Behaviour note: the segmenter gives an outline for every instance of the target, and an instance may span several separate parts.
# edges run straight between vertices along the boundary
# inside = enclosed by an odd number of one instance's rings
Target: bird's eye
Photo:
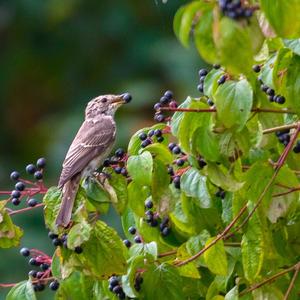
[[[105,97],[101,99],[102,104],[103,103],[106,103],[107,101],[107,97],[106,99]]]

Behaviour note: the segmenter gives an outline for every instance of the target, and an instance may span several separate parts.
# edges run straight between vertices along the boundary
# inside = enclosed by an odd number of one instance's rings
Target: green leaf
[[[0,204],[0,248],[6,248],[15,247],[19,245],[20,244],[20,240],[23,235],[23,230],[19,227],[13,224],[12,220],[7,211],[5,207],[6,201],[1,201]]]
[[[217,115],[221,122],[228,128],[234,127],[238,129],[238,130],[242,130],[246,123],[250,115],[251,109],[252,108],[253,94],[252,88],[246,79],[244,79],[237,82],[231,81],[226,82],[218,88],[215,94],[215,102],[217,110]]]
[[[61,278],[62,276],[61,272],[60,259],[59,255],[57,253],[60,251],[56,250],[52,257],[51,268],[51,272],[53,276],[53,277],[57,278]]]
[[[9,292],[6,297],[6,300],[36,300],[35,291],[34,293],[33,287],[31,283],[31,281],[27,280],[29,281],[24,281],[20,282],[13,287]]]
[[[181,189],[187,196],[196,198],[197,200],[198,205],[203,208],[207,208],[211,207],[211,197],[207,188],[207,177],[201,175],[199,171],[195,168],[191,168],[183,174],[181,178]]]
[[[201,1],[194,1],[178,10],[174,18],[174,22],[173,25],[174,31],[177,37],[180,41],[185,47],[188,47],[189,43],[189,41],[190,33],[193,21],[197,12],[203,7],[204,3]]]
[[[73,300],[87,300],[94,299],[93,288],[94,282],[93,278],[86,276],[83,274],[78,272],[74,272],[66,279],[60,282],[60,287],[56,295],[56,300],[72,299]]]
[[[204,85],[204,94],[209,97],[213,99],[213,95],[219,86],[217,82],[220,77],[224,74],[224,71],[221,69],[213,69],[205,76]]]
[[[209,113],[190,112],[186,112],[183,117],[181,121],[179,126],[178,137],[180,144],[182,148],[185,152],[191,152],[192,142],[192,138],[195,131],[199,128],[203,126],[204,126],[206,129],[208,125],[211,117]],[[193,109],[207,109],[207,105],[197,100],[193,100],[188,108]]]
[[[237,300],[239,299],[239,295],[238,286],[234,286],[225,296],[225,299],[223,300]]]
[[[83,253],[76,256],[81,263],[81,267],[86,273],[99,279],[104,279],[109,277],[114,274],[124,274],[126,271],[126,267],[127,267],[125,255],[127,250],[119,236],[117,234],[115,230],[107,226],[103,221],[97,221],[94,226],[89,240],[83,244]]]
[[[258,214],[253,214],[248,223],[247,229],[245,233],[242,238],[241,246],[242,254],[242,260],[245,277],[252,284],[258,277],[262,267],[264,256],[264,244],[262,227],[257,215]]]
[[[89,240],[92,228],[90,224],[89,224],[84,220],[83,220],[79,223],[74,225],[71,229],[68,234],[67,245],[69,249],[75,249],[75,247],[79,246],[83,243]]]
[[[217,52],[215,44],[213,37],[213,23],[214,19],[212,10],[208,10],[208,11],[203,12],[201,16],[194,29],[194,38],[197,49],[202,58],[206,61],[212,64],[216,62],[218,58],[217,57]],[[204,95],[210,95],[208,94],[204,93],[206,94]]]
[[[131,248],[130,246],[129,253],[130,257],[137,257],[139,256],[148,257],[149,255],[153,257],[153,259],[157,259],[158,251],[157,247],[157,243],[153,241],[153,242],[148,243],[134,244]]]
[[[50,187],[52,188],[49,188],[43,199],[44,207],[44,213],[46,226],[54,233],[58,233],[58,231],[57,227],[55,223],[60,207],[61,203],[61,191],[59,188],[55,187]]]
[[[144,216],[145,208],[144,204],[146,199],[148,198],[150,192],[149,188],[145,186],[141,186],[133,181],[128,185],[128,202],[129,206],[133,212],[139,216]]]
[[[284,39],[284,41],[283,41],[285,46],[292,50],[295,54],[300,55],[300,39]]]
[[[143,149],[142,152],[147,151],[151,153],[155,158],[160,160],[164,162],[166,164],[171,164],[173,161],[173,157],[169,149],[164,145],[160,143],[156,143],[152,144]]]
[[[289,38],[296,38],[300,36],[300,17],[299,19],[300,11],[300,4],[299,0],[288,0],[290,1],[282,0],[277,0],[274,4],[274,0],[260,0],[261,8],[266,16],[271,25],[276,32],[280,37]],[[293,26],[290,25],[293,24]]]
[[[275,55],[271,55],[267,61],[266,61],[261,70],[260,75],[261,80],[267,85],[272,88],[274,88],[273,79],[273,72],[274,64],[277,58],[277,56]]]
[[[158,266],[151,265],[147,268],[143,275],[144,281],[142,287],[143,296],[145,296],[140,299],[150,300],[157,299],[165,299],[180,300],[185,299],[183,294],[182,285],[182,280],[177,269],[173,266],[164,263]]]
[[[226,255],[224,245],[222,240],[220,240],[210,248],[204,253],[204,257],[205,263],[206,263],[209,270],[215,274],[222,275],[226,275],[228,270],[228,264]],[[206,246],[212,242],[216,238],[214,237],[208,239],[205,246]]]
[[[128,172],[131,177],[133,181],[142,186],[146,185],[150,186],[151,184],[152,179],[153,161],[151,153],[147,151],[146,151],[139,155],[130,156],[128,159],[127,164],[127,166]]]

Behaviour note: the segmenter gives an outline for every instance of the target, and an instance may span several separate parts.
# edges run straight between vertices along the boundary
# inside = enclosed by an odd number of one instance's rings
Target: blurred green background
[[[197,96],[197,71],[203,64],[194,48],[184,49],[175,38],[172,29],[172,19],[178,7],[187,1],[177,0],[170,0],[164,5],[161,0],[100,0],[9,0],[0,2],[0,137],[0,178],[1,190],[12,189],[14,185],[9,180],[9,175],[12,170],[19,170],[25,175],[24,167],[42,156],[46,157],[48,162],[45,179],[47,186],[55,185],[59,176],[61,164],[68,147],[83,119],[83,114],[86,103],[92,98],[101,94],[131,92],[134,101],[119,110],[116,117],[118,128],[116,147],[126,146],[129,138],[136,130],[153,123],[153,105],[167,89],[173,90],[178,101],[182,100],[188,95]],[[54,249],[47,236],[40,208],[13,217],[14,222],[25,230],[21,246],[40,249],[51,255]],[[5,250],[0,248],[0,283],[16,282],[26,279],[30,268],[25,259],[18,254],[19,248]],[[53,294],[48,291],[37,294],[38,299],[53,299]],[[0,299],[4,299],[8,290],[0,289]],[[117,226],[117,220],[110,219],[112,225]]]

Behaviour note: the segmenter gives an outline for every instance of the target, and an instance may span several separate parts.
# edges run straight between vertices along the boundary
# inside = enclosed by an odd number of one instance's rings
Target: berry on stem
[[[41,180],[43,177],[43,173],[40,171],[36,171],[34,174],[34,178],[37,180]]]
[[[127,240],[123,240],[124,245],[128,248],[132,247],[131,246],[131,242],[130,241],[126,239]]]
[[[39,158],[36,163],[37,167],[40,169],[41,169],[45,168],[46,164],[46,159],[44,158]]]
[[[132,226],[130,228],[129,226],[128,232],[131,234],[135,234],[136,232],[136,228]]]
[[[147,139],[147,134],[144,132],[143,132],[139,134],[139,138],[142,142],[143,141]]]
[[[19,172],[15,171],[13,171],[10,175],[10,179],[14,181],[17,181],[20,177],[20,176]]]
[[[20,253],[22,256],[27,257],[30,255],[30,250],[27,248],[21,248]]]
[[[34,198],[32,198],[28,200],[28,206],[33,207],[35,207],[38,203],[36,199]]]
[[[22,182],[17,182],[15,185],[15,189],[19,191],[23,191],[25,188],[25,184]]]
[[[52,291],[56,291],[59,287],[59,283],[56,279],[55,281],[52,281],[49,285],[49,287]]]
[[[153,202],[150,200],[146,200],[145,203],[145,207],[149,209],[153,208]]]
[[[13,205],[18,206],[20,203],[21,202],[19,198],[14,198],[11,200]]]
[[[36,171],[36,166],[32,164],[30,164],[26,166],[26,172],[29,174],[34,174]]]
[[[11,193],[11,197],[14,198],[20,198],[21,194],[21,192],[17,190],[13,190]]]
[[[78,246],[74,248],[74,252],[77,254],[81,254],[83,252],[83,248],[80,246]]]

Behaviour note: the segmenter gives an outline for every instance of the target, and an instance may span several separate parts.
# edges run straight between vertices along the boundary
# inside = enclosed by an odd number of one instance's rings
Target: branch
[[[287,300],[295,284],[295,282],[297,278],[300,268],[300,261],[297,265],[296,263],[295,270],[295,272],[288,288],[284,296],[283,300]]]
[[[160,258],[173,255],[177,253],[177,250],[172,250],[167,252],[159,254],[158,255],[159,259]]]
[[[217,109],[215,108],[199,109],[183,108],[177,107],[179,108],[166,107],[162,107],[157,111],[162,111],[181,112],[192,112],[203,113],[207,112],[208,113],[217,112]],[[271,113],[283,113],[296,114],[296,112],[286,109],[279,109],[261,108],[255,108],[251,109],[251,112]]]
[[[239,296],[243,296],[248,293],[253,291],[254,290],[255,290],[266,284],[271,283],[277,279],[278,278],[284,275],[289,272],[294,270],[299,271],[300,263],[299,261],[298,263],[292,266],[287,269],[280,272],[267,279],[266,279],[260,283],[256,284],[252,286],[247,289],[246,289],[239,294]],[[292,280],[294,279],[295,275],[294,276]]]
[[[287,191],[286,192],[278,193],[271,196],[273,197],[278,197],[286,195],[292,193],[296,191],[299,191],[300,189],[300,187],[294,187],[296,188],[291,188]]]
[[[241,225],[237,227],[234,231],[235,232],[237,231],[245,225],[254,213],[262,201],[265,195],[272,185],[274,181],[285,161],[289,152],[291,149],[300,131],[300,123],[298,123],[296,132],[293,135],[289,143],[283,152],[280,156],[277,163],[275,167],[275,171],[268,183],[259,197],[256,204],[244,220]],[[220,240],[224,238],[225,239],[232,236],[233,234],[232,232],[229,236],[228,233],[231,229],[237,222],[246,210],[247,208],[247,202],[231,222],[224,230],[221,234],[220,234],[212,241],[197,253],[191,257],[183,261],[176,263],[177,266],[181,266],[189,263],[201,256],[205,252],[214,245]]]
[[[281,131],[286,129],[290,129],[297,128],[297,127],[299,123],[297,122],[298,123],[294,123],[286,125],[279,126],[263,130],[263,134],[267,134],[279,131]]]
[[[9,211],[8,215],[9,213],[9,215],[13,215],[21,213],[25,211],[28,211],[33,209],[36,208],[44,206],[44,203],[40,203],[38,204],[33,207],[28,207],[21,209],[17,210],[13,210]]]

